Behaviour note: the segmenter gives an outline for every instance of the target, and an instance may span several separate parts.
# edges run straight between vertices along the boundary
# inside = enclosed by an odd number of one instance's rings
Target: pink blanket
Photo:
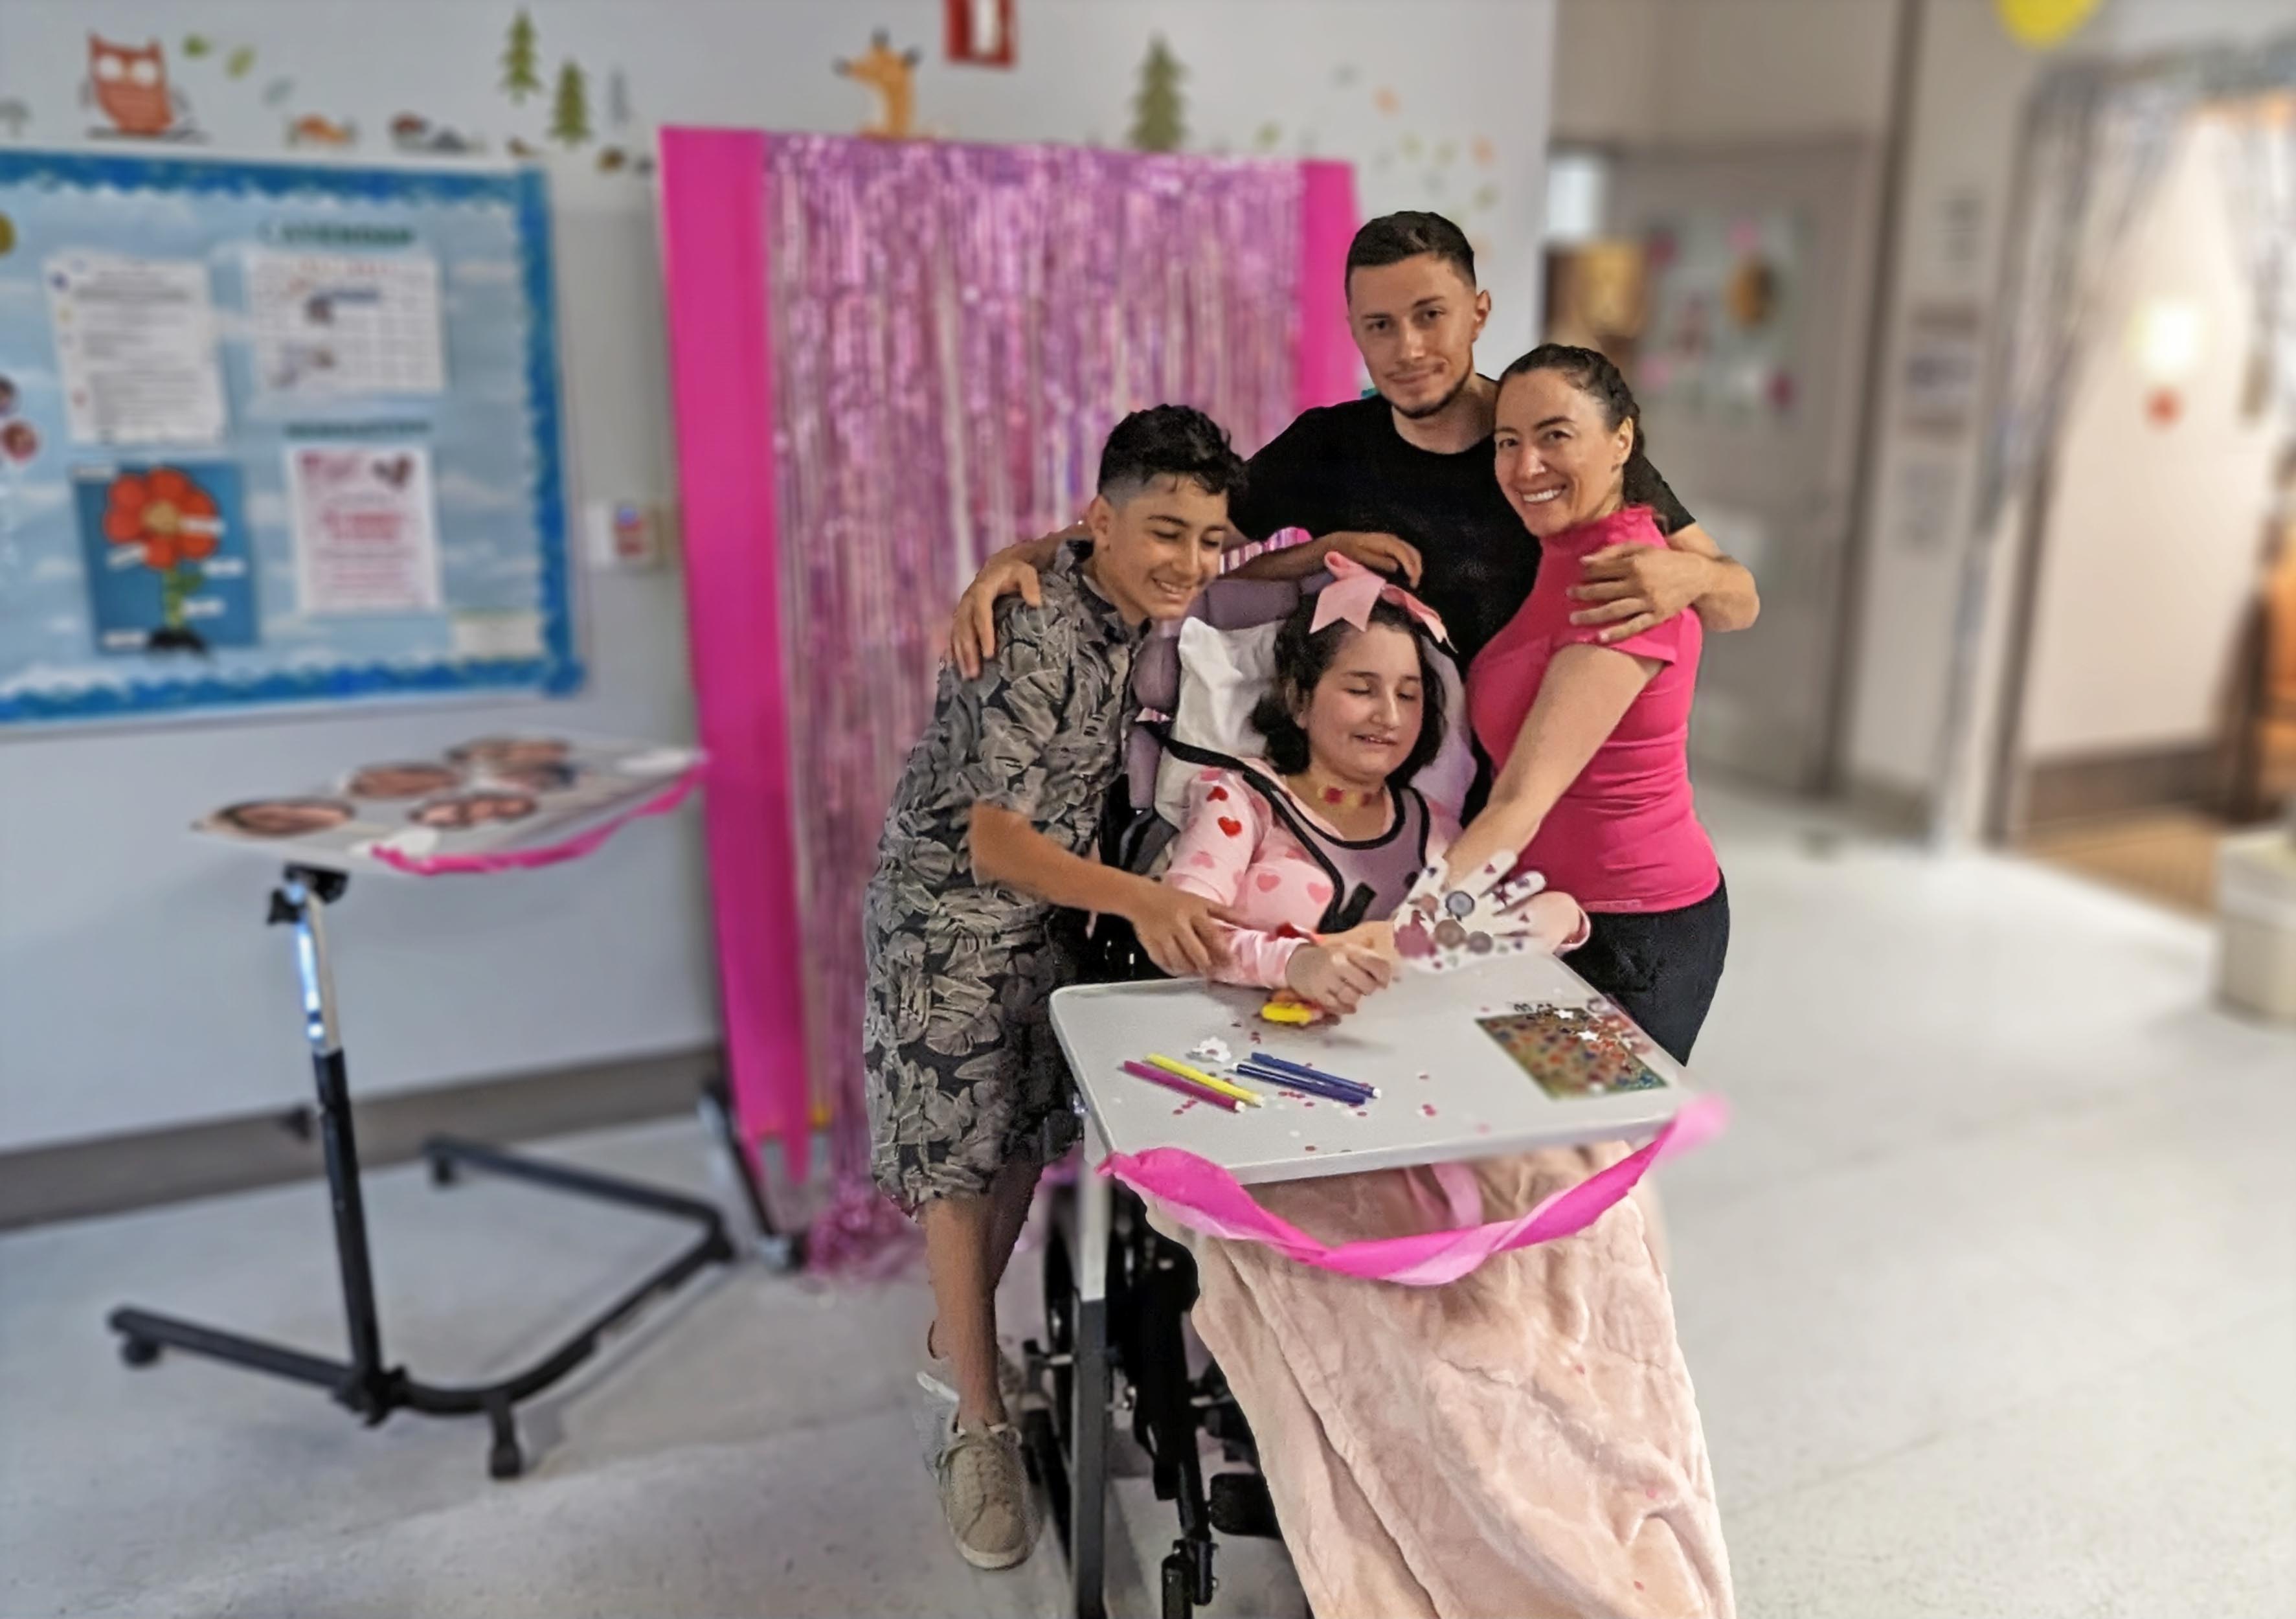
[[[1318,1619],[1562,1615],[1732,1616],[1730,1579],[1704,1440],[1644,1199],[1625,1200],[1578,1235],[1502,1254],[1443,1287],[1398,1286],[1301,1266],[1265,1246],[1163,1229],[1195,1251],[1202,1290],[1193,1318],[1250,1420],[1287,1544]],[[1327,1178],[1257,1189],[1267,1210],[1326,1242],[1426,1231],[1446,1223],[1446,1198],[1425,1171]],[[1491,1214],[1520,1213],[1627,1155],[1623,1145],[1542,1152],[1471,1165]]]

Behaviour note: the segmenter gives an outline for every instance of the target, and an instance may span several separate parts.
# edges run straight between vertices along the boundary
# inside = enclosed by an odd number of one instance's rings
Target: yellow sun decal
[[[1998,12],[2006,29],[2021,43],[2037,49],[2046,49],[2062,43],[2079,29],[2099,7],[2101,0],[1997,0]]]

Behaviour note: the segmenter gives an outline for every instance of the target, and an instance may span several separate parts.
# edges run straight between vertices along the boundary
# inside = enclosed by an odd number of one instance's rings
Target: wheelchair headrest
[[[1305,594],[1311,594],[1329,580],[1329,574],[1319,572],[1305,581],[1236,579],[1216,579],[1201,594],[1187,616],[1221,630],[1246,629],[1282,620],[1291,614]],[[1139,706],[1167,715],[1177,712],[1180,682],[1179,622],[1159,625],[1136,654],[1131,684],[1133,695]]]
[[[1219,579],[1208,588],[1185,620],[1159,627],[1135,656],[1132,694],[1142,707],[1172,718],[1169,733],[1208,751],[1240,757],[1259,757],[1264,745],[1246,718],[1268,683],[1267,637],[1234,635],[1278,624],[1332,578],[1322,571],[1300,581]],[[1460,672],[1448,657],[1438,658],[1446,687],[1448,734],[1436,757],[1415,778],[1415,784],[1436,809],[1450,818],[1458,816],[1476,772]],[[1127,751],[1127,793],[1135,812],[1156,811],[1177,826],[1191,766],[1167,754],[1164,735],[1146,726],[1136,727]],[[1181,649],[1184,623],[1221,632],[1217,639],[1192,629],[1188,638],[1200,648],[1184,666]],[[1202,682],[1184,702],[1183,681]]]

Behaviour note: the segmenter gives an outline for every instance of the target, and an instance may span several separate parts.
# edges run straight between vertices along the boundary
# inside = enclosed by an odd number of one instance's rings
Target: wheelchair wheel
[[[1074,1438],[1073,1398],[1076,1344],[1076,1288],[1070,1247],[1070,1222],[1064,1217],[1073,1207],[1073,1199],[1063,1196],[1055,1200],[1048,1227],[1042,1267],[1048,1361],[1048,1394],[1055,1431],[1063,1451],[1072,1449]]]
[[[1177,1550],[1165,1558],[1160,1566],[1160,1619],[1191,1619],[1195,1610],[1192,1598],[1189,1566],[1186,1558]]]

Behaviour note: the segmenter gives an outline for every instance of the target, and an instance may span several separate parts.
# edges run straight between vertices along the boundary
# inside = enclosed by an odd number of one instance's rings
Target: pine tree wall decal
[[[528,12],[521,7],[511,25],[502,62],[503,74],[502,89],[514,102],[523,102],[528,95],[540,92],[542,85],[537,70],[535,29]]]
[[[1128,143],[1138,151],[1170,152],[1181,149],[1186,138],[1183,99],[1177,86],[1186,72],[1160,35],[1154,38],[1141,70],[1141,86],[1134,101],[1135,119]]]
[[[562,66],[556,85],[549,136],[568,147],[577,146],[591,137],[586,80],[579,68],[570,60]]]

